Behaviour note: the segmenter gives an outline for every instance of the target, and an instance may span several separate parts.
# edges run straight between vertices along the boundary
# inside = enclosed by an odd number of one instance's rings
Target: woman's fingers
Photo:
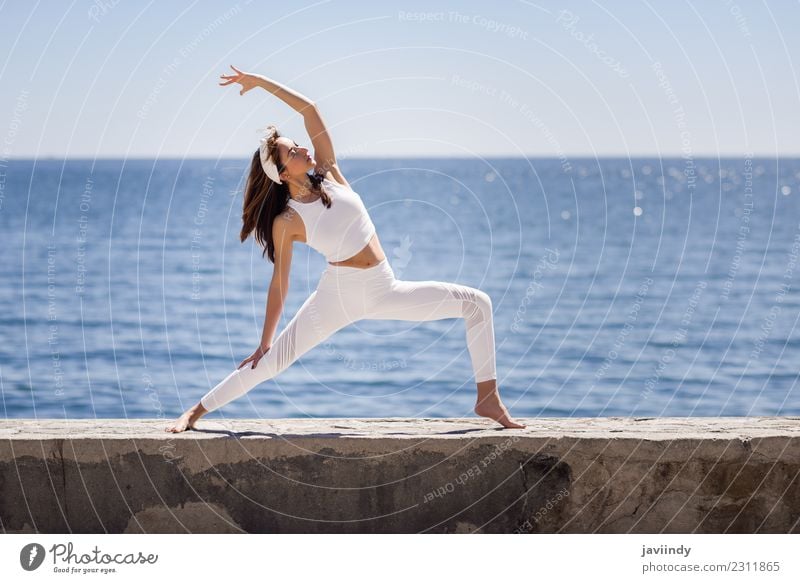
[[[237,69],[232,65],[229,66],[233,69],[233,70],[239,74],[242,74],[242,72]]]
[[[253,362],[250,368],[255,368],[260,360],[269,349],[265,350],[261,349],[256,349],[258,350],[241,362],[237,368],[240,368],[248,362]]]
[[[226,86],[232,83],[237,82],[242,83],[242,77],[241,73],[236,75],[220,75],[220,77],[226,81],[218,83],[221,86]],[[242,96],[246,91],[250,89],[250,87],[245,88],[243,83],[243,89],[239,91]]]

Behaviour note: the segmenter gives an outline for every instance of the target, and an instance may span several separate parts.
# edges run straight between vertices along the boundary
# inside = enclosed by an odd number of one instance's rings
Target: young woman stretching
[[[254,154],[244,192],[242,242],[253,232],[274,265],[261,341],[256,351],[166,430],[178,433],[192,427],[201,416],[221,407],[286,369],[298,358],[342,328],[361,319],[389,319],[415,321],[464,318],[466,326],[466,337],[478,393],[475,414],[493,419],[506,428],[525,428],[510,418],[497,390],[492,304],[486,292],[465,285],[434,281],[405,281],[396,279],[380,244],[374,226],[359,195],[353,191],[338,167],[329,133],[315,104],[299,93],[259,75],[244,73],[233,67],[234,75],[222,75],[222,87],[235,82],[241,84],[240,94],[259,86],[281,99],[303,116],[315,153],[311,156],[308,149],[283,136],[272,126]],[[293,241],[305,242],[329,260],[315,291],[308,297],[282,332],[273,340],[288,289],[293,246]]]

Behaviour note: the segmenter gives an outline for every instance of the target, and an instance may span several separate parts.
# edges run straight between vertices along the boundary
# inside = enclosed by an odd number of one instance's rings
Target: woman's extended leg
[[[507,410],[500,400],[496,382],[496,360],[492,305],[490,296],[485,292],[476,288],[454,283],[428,280],[424,281],[408,281],[394,279],[386,292],[374,299],[365,316],[370,319],[392,319],[418,321],[425,321],[452,318],[463,318],[465,322],[467,345],[478,390],[478,400],[474,409],[476,414],[494,419],[509,429],[526,427],[511,420]]]
[[[212,411],[241,396],[259,384],[278,375],[302,355],[350,322],[336,297],[314,290],[280,334],[276,337],[270,349],[253,369],[248,365],[238,368],[201,398],[201,402],[208,411]]]
[[[217,409],[246,393],[259,384],[278,375],[302,355],[337,331],[353,321],[353,317],[344,307],[340,298],[333,294],[325,293],[315,290],[306,300],[283,330],[276,337],[270,349],[253,369],[249,363],[235,370],[201,398],[200,402],[182,415],[176,424],[166,430],[176,432],[193,426],[194,422],[206,413]]]

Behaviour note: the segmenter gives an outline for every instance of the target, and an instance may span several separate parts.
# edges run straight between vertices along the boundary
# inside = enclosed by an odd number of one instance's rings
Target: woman
[[[462,317],[466,323],[466,335],[478,393],[475,414],[493,419],[506,428],[525,428],[511,419],[497,390],[492,305],[489,296],[481,290],[458,284],[434,281],[398,281],[384,254],[374,227],[359,195],[353,191],[338,166],[329,133],[315,104],[299,93],[259,75],[244,73],[231,66],[236,74],[222,75],[220,85],[241,84],[240,95],[259,86],[281,99],[302,115],[314,149],[314,157],[307,148],[281,135],[273,126],[253,156],[244,194],[242,242],[252,233],[274,264],[261,342],[254,352],[195,405],[186,411],[167,431],[180,432],[192,427],[201,416],[222,406],[286,369],[299,357],[343,327],[360,319],[390,319],[420,321]],[[316,288],[280,334],[273,340],[288,289],[293,241],[304,242],[327,257],[328,264]]]

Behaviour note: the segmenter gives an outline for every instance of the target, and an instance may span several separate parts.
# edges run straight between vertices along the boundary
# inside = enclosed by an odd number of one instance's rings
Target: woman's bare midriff
[[[337,262],[327,262],[332,265],[362,268],[366,268],[371,267],[382,261],[385,257],[376,232],[367,245],[363,248],[355,255],[345,260]]]

